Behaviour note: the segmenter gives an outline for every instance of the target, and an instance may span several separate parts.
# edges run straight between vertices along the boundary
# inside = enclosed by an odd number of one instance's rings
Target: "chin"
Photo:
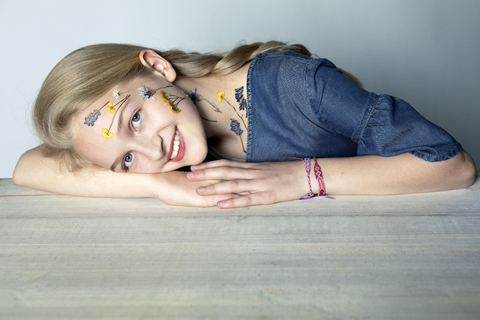
[[[200,164],[205,161],[206,158],[208,154],[208,148],[206,145],[204,149],[203,147],[202,150],[197,150],[199,151],[195,153],[195,159],[192,159],[192,163],[189,165],[196,165]]]

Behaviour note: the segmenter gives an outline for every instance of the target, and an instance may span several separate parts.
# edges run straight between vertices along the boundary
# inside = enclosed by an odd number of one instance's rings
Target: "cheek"
[[[140,160],[141,163],[136,166],[134,170],[133,170],[129,172],[138,173],[159,173],[164,172],[164,168],[155,163],[142,161]]]

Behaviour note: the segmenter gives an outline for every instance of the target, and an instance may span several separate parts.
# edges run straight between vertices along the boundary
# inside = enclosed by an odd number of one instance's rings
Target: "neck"
[[[185,92],[191,94],[191,90],[196,89],[197,98],[196,105],[200,115],[202,117],[206,133],[208,138],[221,138],[230,132],[230,119],[237,119],[242,125],[242,129],[247,130],[243,127],[242,116],[244,121],[246,117],[246,110],[242,111],[235,94],[237,89],[243,87],[244,91],[243,95],[246,100],[246,79],[249,63],[235,72],[224,76],[209,76],[194,78],[178,75],[174,84]],[[218,100],[218,92],[226,92],[221,101]]]
[[[246,114],[246,108],[242,105],[240,97],[246,98],[246,81],[249,64],[228,75],[222,76],[208,76],[197,78],[190,78],[179,75],[174,83],[177,87],[190,94],[192,98],[196,100],[196,105],[200,115],[202,117],[207,138],[214,142],[214,147],[218,148],[220,152],[233,157],[245,156],[244,151],[247,133]],[[243,88],[243,95],[236,94],[236,90]],[[218,92],[225,92],[219,100]],[[196,96],[191,94],[192,89],[196,89]]]

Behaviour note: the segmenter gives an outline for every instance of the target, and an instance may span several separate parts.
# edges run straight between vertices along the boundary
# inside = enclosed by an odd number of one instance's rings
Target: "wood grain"
[[[315,199],[231,210],[189,208],[168,206],[155,199],[103,199],[74,197],[50,194],[16,186],[8,179],[0,180],[0,253],[0,319],[347,319],[480,319],[480,183],[478,177],[476,183],[468,189],[445,192],[394,196],[338,196],[335,200]]]

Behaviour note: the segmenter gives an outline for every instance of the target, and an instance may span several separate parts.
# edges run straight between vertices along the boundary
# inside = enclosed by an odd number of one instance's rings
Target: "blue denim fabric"
[[[392,156],[408,152],[422,159],[432,162],[446,160],[458,154],[462,148],[447,132],[423,118],[406,101],[387,95],[378,95],[366,91],[342,74],[333,63],[325,59],[315,59],[293,52],[266,52],[255,57],[250,66],[247,79],[248,121],[247,150],[246,162],[285,161],[290,157],[347,157],[359,155],[369,155]]]

